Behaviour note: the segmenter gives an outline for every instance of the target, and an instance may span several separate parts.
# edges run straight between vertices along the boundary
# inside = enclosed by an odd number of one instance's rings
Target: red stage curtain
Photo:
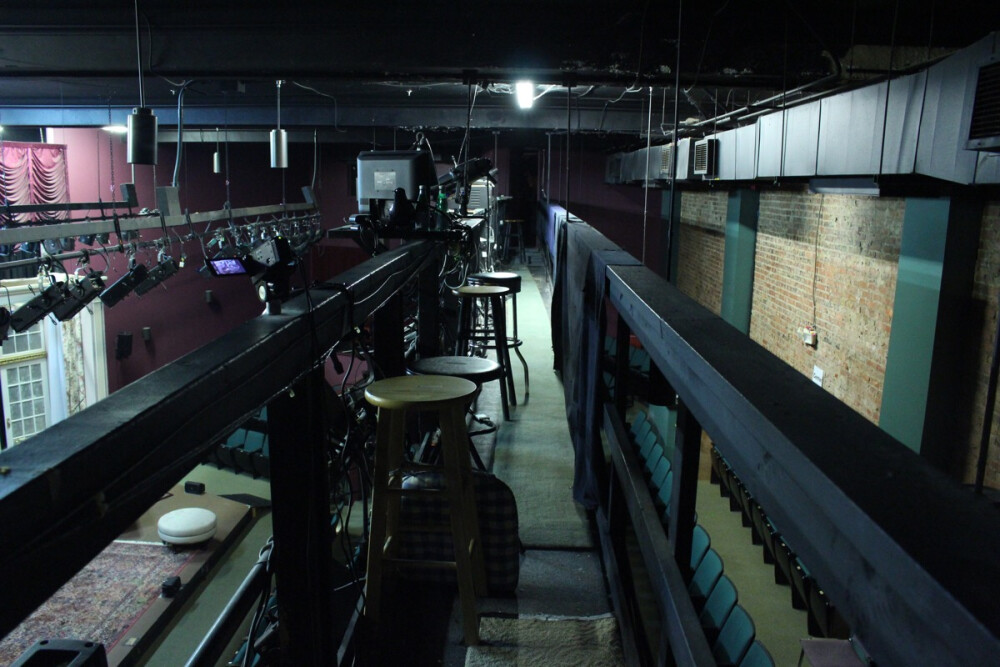
[[[16,142],[0,142],[0,203],[12,205],[25,204],[69,203],[68,174],[65,145]],[[68,211],[24,213],[11,216],[16,223],[57,220],[68,218]]]

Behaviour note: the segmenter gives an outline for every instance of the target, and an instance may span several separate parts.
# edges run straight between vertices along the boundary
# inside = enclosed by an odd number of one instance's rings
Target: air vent
[[[980,67],[976,89],[968,140],[965,148],[975,150],[1000,151],[1000,62],[992,62]]]
[[[669,144],[662,147],[660,173],[659,178],[670,180],[673,155],[674,144]]]
[[[711,177],[716,175],[716,151],[718,140],[714,139],[703,139],[695,143],[694,152],[694,163],[693,174]]]

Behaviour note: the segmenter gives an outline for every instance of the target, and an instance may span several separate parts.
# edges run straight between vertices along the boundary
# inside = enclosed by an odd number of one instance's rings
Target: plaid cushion
[[[477,502],[477,509],[489,590],[492,595],[514,592],[518,582],[521,548],[518,532],[518,521],[516,503],[513,493],[506,484],[491,474],[475,471],[473,475]],[[454,561],[454,547],[451,532],[412,532],[403,530],[399,536],[399,558]],[[450,513],[444,498],[439,496],[404,496],[401,500],[400,525],[404,527],[415,525],[450,525]],[[438,488],[443,486],[443,473],[423,472],[404,478],[403,488]],[[455,573],[451,570],[432,570],[414,569],[408,575],[415,579],[455,583]]]

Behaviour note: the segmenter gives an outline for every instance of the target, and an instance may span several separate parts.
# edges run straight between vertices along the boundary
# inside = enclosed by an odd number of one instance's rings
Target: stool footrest
[[[399,566],[403,566],[416,569],[456,569],[456,565],[455,561],[439,561],[421,560],[397,558],[383,558],[383,562]]]
[[[397,533],[451,533],[452,529],[450,525],[442,524],[438,525],[430,524],[422,524],[418,525],[397,526]]]
[[[391,486],[384,489],[389,493],[404,495],[432,495],[445,493],[447,489],[439,488],[425,488],[421,487],[409,488],[403,488],[396,486]]]

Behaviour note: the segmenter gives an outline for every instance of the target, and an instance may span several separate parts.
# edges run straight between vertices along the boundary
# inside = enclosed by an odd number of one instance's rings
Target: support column
[[[374,322],[373,339],[375,360],[378,367],[383,373],[385,377],[392,377],[404,375],[406,371],[403,337],[403,313],[401,296],[397,293],[388,299],[385,304],[373,314]]]
[[[728,198],[725,239],[725,249],[722,294],[721,317],[745,334],[749,334],[752,300],[756,239],[759,207],[759,191],[751,189],[742,188],[730,192]]]
[[[318,368],[296,383],[291,391],[282,393],[268,405],[268,427],[271,463],[271,483],[274,548],[272,557],[277,589],[281,591],[278,600],[282,665],[317,666],[335,664],[336,652],[333,646],[331,590],[331,526],[323,394],[324,388],[323,369]]]
[[[662,255],[659,273],[663,276],[672,284],[676,285],[678,268],[679,246],[679,237],[681,214],[681,206],[682,192],[676,188],[672,191],[666,188],[662,193],[661,206],[662,229],[660,246]],[[672,192],[674,197],[673,207],[671,205],[671,196]]]
[[[958,405],[969,346],[965,337],[970,328],[971,298],[982,213],[982,203],[969,197],[945,197],[941,198],[907,198],[904,218],[899,265],[879,424],[887,432],[940,467],[946,469],[953,465],[954,447],[960,446]]]
[[[441,310],[439,295],[439,281],[435,271],[428,265],[418,276],[418,351],[421,357],[437,356],[441,354],[440,336]]]
[[[690,567],[693,531],[695,519],[697,487],[702,428],[697,420],[681,400],[678,405],[677,418],[677,428],[672,467],[674,474],[668,537],[674,546],[674,556],[685,580],[689,582],[693,573]]]

